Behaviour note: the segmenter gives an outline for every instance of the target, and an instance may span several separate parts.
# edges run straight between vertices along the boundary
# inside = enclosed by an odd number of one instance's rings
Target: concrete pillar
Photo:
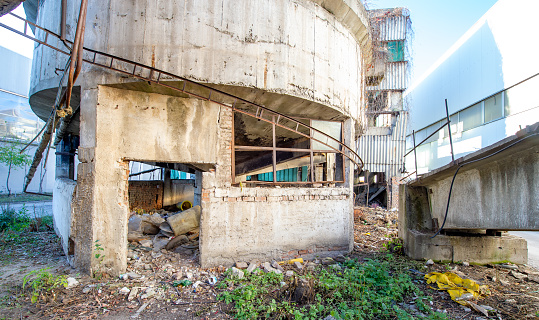
[[[75,254],[74,262],[75,266],[88,273],[98,270],[107,272],[113,275],[125,272],[127,264],[127,221],[129,204],[128,203],[128,177],[129,171],[128,162],[114,156],[105,140],[104,133],[98,131],[108,129],[98,126],[97,110],[99,89],[95,89],[83,89],[81,96],[81,140],[78,154],[80,162],[78,169],[78,184],[76,193],[73,203],[73,213],[72,236],[75,246],[74,250]],[[94,253],[97,240],[103,249],[104,259],[100,260],[96,259]],[[101,135],[102,139],[95,139]]]

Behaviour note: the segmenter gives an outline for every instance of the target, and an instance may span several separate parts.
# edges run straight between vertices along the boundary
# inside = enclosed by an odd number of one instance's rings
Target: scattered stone
[[[153,245],[154,249],[153,249],[155,252],[160,251],[163,247],[164,249],[169,242],[169,239],[167,238],[158,238],[156,237],[153,241]]]
[[[462,265],[465,266],[469,266],[470,265],[469,262],[463,262]]]
[[[166,222],[161,223],[159,226],[160,230],[168,233],[173,233],[173,231],[171,227],[168,222],[164,221]]]
[[[86,287],[81,291],[85,294],[89,293],[92,289],[92,287],[88,287],[90,286]]]
[[[150,298],[154,296],[155,296],[156,292],[155,289],[150,287],[145,290],[144,294],[140,297],[142,300]]]
[[[265,262],[263,265],[263,266],[267,273],[272,272],[279,274],[283,273],[282,272],[281,270],[273,268],[269,262]]]
[[[539,283],[539,274],[528,274],[528,280],[531,281],[536,282],[534,283]]]
[[[144,239],[146,240],[143,240],[139,241],[140,244],[145,247],[149,247],[151,248],[153,244],[154,243],[150,240]]]
[[[245,262],[236,262],[236,268],[241,269],[247,269],[248,267],[247,263]]]
[[[160,252],[153,252],[151,253],[152,259],[156,259],[162,256],[164,254]]]
[[[431,259],[429,259],[426,263],[427,266],[432,265],[434,265],[434,261]]]
[[[507,269],[517,270],[518,268],[518,266],[509,264],[499,264],[499,267]]]
[[[336,261],[340,263],[342,263],[346,261],[346,257],[345,256],[341,254],[341,255],[336,256],[334,259]]]
[[[129,278],[128,274],[121,274],[119,277],[120,280],[128,280]]]
[[[188,243],[189,241],[188,237],[185,235],[179,235],[168,242],[165,248],[170,251],[172,251],[180,245]]]
[[[332,265],[338,263],[335,260],[330,257],[327,257],[323,259],[321,263],[323,264],[321,265]]]
[[[231,276],[238,279],[242,279],[244,276],[244,272],[241,270],[235,267],[234,267],[230,268],[230,269],[232,273]]]
[[[279,265],[278,262],[274,261],[272,261],[271,266],[275,269],[280,270],[282,273],[284,270],[282,267],[282,266]]]
[[[67,279],[67,287],[66,287],[67,289],[77,286],[79,284],[79,280],[78,282],[75,278],[69,277]]]
[[[182,279],[183,275],[182,271],[179,271],[177,272],[172,275],[172,279],[174,280],[178,280]]]
[[[259,262],[257,261],[251,261],[251,262],[246,270],[246,272],[252,273],[259,265]]]
[[[129,301],[131,301],[135,299],[138,293],[139,288],[137,287],[133,287],[135,288],[132,288],[127,299]]]
[[[286,271],[285,275],[288,277],[290,277],[294,275],[294,272],[289,270],[290,271]]]
[[[138,274],[133,272],[129,272],[131,273],[127,273],[127,277],[128,275],[129,279],[133,279],[132,280],[141,278],[141,275]]]
[[[124,287],[118,291],[120,292],[118,293],[125,295],[129,294],[131,290],[126,287]]]
[[[513,271],[511,271],[510,274],[515,278],[519,280],[522,280],[527,278],[528,276],[519,272]]]
[[[303,269],[303,267],[302,263],[301,263],[297,261],[293,263],[295,264],[294,265],[297,269],[301,269],[299,270]]]

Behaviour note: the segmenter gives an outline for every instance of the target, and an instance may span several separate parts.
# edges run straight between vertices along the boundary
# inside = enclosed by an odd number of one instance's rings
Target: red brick
[[[253,197],[243,196],[242,199],[244,201],[253,201],[256,199]]]
[[[267,201],[267,197],[263,196],[265,197],[256,197],[255,200],[258,201]]]
[[[307,254],[308,252],[308,250],[300,250],[297,252],[301,255]]]

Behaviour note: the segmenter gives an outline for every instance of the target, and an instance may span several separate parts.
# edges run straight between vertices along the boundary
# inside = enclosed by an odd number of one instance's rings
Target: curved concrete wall
[[[297,0],[207,0],[203,1],[185,0],[158,1],[154,0],[102,1],[89,0],[89,6],[86,27],[85,46],[156,67],[169,72],[205,83],[248,88],[302,98],[327,106],[347,116],[358,118],[362,101],[362,63],[364,56],[366,34],[364,9],[358,0],[319,1]],[[65,58],[40,45],[34,55],[32,93],[57,86],[59,77],[55,72],[55,68],[64,69]],[[44,1],[39,10],[37,23],[52,30],[58,30],[61,10],[59,1]],[[91,69],[86,65],[84,72],[93,71],[91,76],[86,76],[87,85],[121,83],[133,80],[120,75],[103,73],[101,69]],[[73,38],[78,10],[78,3],[70,3],[68,10],[68,38]],[[288,100],[283,105],[290,104]]]

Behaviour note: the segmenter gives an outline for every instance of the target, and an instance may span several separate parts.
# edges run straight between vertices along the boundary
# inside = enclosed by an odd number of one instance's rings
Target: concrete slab
[[[410,231],[405,242],[405,251],[408,256],[416,260],[429,259],[447,262],[461,262],[466,261],[472,263],[484,264],[489,263],[496,263],[508,261],[518,264],[526,264],[528,261],[528,250],[526,240],[520,237],[508,234],[500,236],[483,236],[471,235],[467,236],[451,235],[439,235],[431,239],[432,234],[414,231]]]

